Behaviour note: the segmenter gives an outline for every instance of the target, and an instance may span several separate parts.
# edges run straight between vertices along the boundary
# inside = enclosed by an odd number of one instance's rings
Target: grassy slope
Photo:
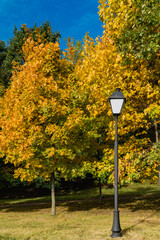
[[[1,204],[14,204],[9,207],[4,205],[0,207],[0,239],[7,240],[41,240],[39,239],[46,240],[95,240],[110,239],[111,230],[113,218],[113,189],[103,189],[104,198],[102,208],[100,208],[99,200],[95,199],[98,195],[98,189],[90,189],[92,190],[83,191],[62,196],[57,196],[57,216],[53,217],[50,214],[50,198],[43,198],[0,201]],[[156,185],[140,184],[133,184],[126,188],[121,188],[119,192],[120,197],[119,200],[120,218],[123,237],[120,239],[141,240],[160,240],[160,187]],[[22,205],[13,205],[17,204],[24,203]],[[68,200],[65,202],[59,200]],[[44,204],[36,204],[37,202]]]

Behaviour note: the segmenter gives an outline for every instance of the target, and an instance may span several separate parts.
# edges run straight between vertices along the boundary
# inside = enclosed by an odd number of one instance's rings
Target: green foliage
[[[157,144],[154,144],[152,148],[149,150],[144,151],[138,156],[136,156],[134,163],[135,164],[135,168],[137,171],[131,176],[133,176],[133,180],[141,180],[139,181],[144,182],[149,179],[150,183],[157,183],[158,179],[159,168],[160,164],[160,143]]]
[[[7,48],[5,42],[1,41],[0,42],[0,97],[4,94],[5,90],[5,84],[6,86],[5,79],[3,78],[4,72],[2,71],[4,71],[2,67],[4,61],[6,57],[7,52]]]
[[[0,40],[0,90],[0,94],[3,95],[4,93],[5,88],[9,87],[11,76],[12,78],[13,65],[13,61],[19,64],[19,65],[23,65],[25,60],[23,54],[22,47],[28,37],[32,37],[35,42],[39,42],[38,41],[37,35],[40,35],[43,40],[43,42],[54,42],[58,41],[60,37],[60,33],[55,31],[53,34],[49,21],[48,23],[48,21],[44,23],[39,27],[35,26],[31,28],[27,28],[25,24],[23,24],[19,30],[15,27],[13,31],[14,35],[8,42],[6,46],[4,42]]]
[[[6,56],[6,45],[4,41],[0,40],[0,66],[1,66]]]
[[[159,16],[160,9],[159,4],[159,0],[134,0],[132,4],[132,11],[128,11],[127,19],[119,35],[114,37],[117,45],[118,45],[120,51],[126,58],[129,57],[130,59],[130,54],[135,56],[135,58],[142,58],[149,62],[147,63],[152,66],[157,58],[158,51],[160,50],[160,34],[159,30],[160,24],[160,14]]]

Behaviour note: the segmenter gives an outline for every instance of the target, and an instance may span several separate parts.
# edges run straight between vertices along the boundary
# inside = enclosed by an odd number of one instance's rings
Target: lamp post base
[[[113,232],[111,235],[111,239],[112,238],[122,237],[121,233],[117,232]]]
[[[114,215],[113,224],[111,237],[114,238],[118,237],[122,237],[121,232],[120,234],[121,230],[119,218],[119,211],[114,211]]]

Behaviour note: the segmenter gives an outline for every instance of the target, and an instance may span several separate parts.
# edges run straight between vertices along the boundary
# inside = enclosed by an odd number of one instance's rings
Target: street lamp
[[[115,120],[115,162],[115,166],[114,189],[114,211],[113,220],[112,233],[111,237],[113,238],[120,237],[122,236],[120,232],[121,232],[120,222],[119,218],[118,203],[118,144],[117,129],[117,125],[118,117],[121,113],[121,111],[123,107],[126,100],[119,88],[117,88],[115,92],[109,97],[109,101],[111,105],[113,116],[114,114]]]

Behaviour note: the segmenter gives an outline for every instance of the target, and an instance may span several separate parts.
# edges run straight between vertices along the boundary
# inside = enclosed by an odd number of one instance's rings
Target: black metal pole
[[[114,185],[114,211],[113,220],[112,233],[111,237],[113,238],[120,237],[122,236],[120,232],[121,232],[120,222],[119,218],[118,203],[118,138],[117,129],[118,115],[114,115],[115,117],[115,164],[114,162],[115,166],[115,170]]]

